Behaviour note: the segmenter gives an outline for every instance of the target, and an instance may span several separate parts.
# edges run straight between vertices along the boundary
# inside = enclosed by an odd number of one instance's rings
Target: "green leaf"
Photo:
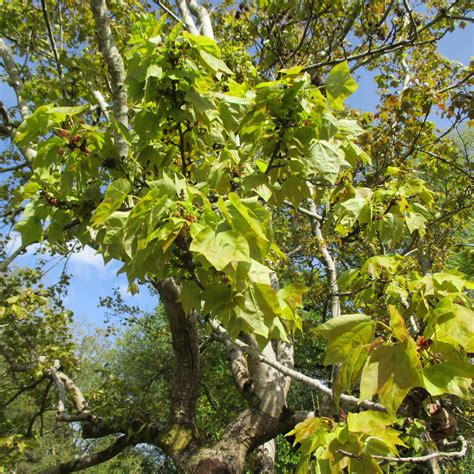
[[[437,321],[437,326],[447,335],[456,342],[468,352],[474,352],[474,312],[469,308],[456,304],[454,304],[451,312],[439,317]]]
[[[432,396],[438,396],[446,393],[455,395],[461,398],[469,399],[471,394],[470,391],[474,374],[474,367],[469,363],[461,361],[448,361],[433,365],[427,368],[424,368],[423,372],[425,387]]]
[[[199,54],[204,64],[208,66],[210,70],[214,72],[214,73],[221,72],[231,75],[233,74],[232,72],[222,60],[202,49],[199,49]]]
[[[205,114],[207,111],[215,109],[215,105],[209,98],[205,97],[202,93],[198,93],[192,86],[187,92],[185,98],[186,101],[194,105],[197,111],[201,114]]]
[[[131,187],[130,182],[125,179],[120,179],[111,183],[107,189],[104,198],[95,211],[91,219],[94,225],[98,226],[104,222],[114,211],[118,210],[130,191]]]
[[[14,227],[14,230],[20,232],[22,239],[22,245],[25,246],[42,240],[43,233],[43,229],[41,219],[35,215],[36,210],[35,206],[36,202],[31,200],[25,207],[23,215],[23,219],[18,222]]]
[[[270,330],[273,326],[275,318],[281,313],[281,308],[275,292],[270,285],[259,283],[255,283],[248,287],[244,294],[244,298],[240,301],[236,310],[237,314],[248,324],[254,334],[261,336],[265,341],[269,336]],[[284,333],[282,333],[283,339],[287,339]]]
[[[405,222],[407,226],[410,233],[411,234],[417,230],[422,238],[425,233],[425,229],[427,220],[426,217],[419,213],[407,211],[404,216]]]
[[[380,401],[387,409],[388,413],[395,413],[405,397],[412,388],[419,386],[423,387],[422,371],[422,367],[418,357],[417,348],[415,342],[411,339],[396,345],[385,345],[375,349],[371,352],[362,372],[360,387],[360,399],[370,399],[373,395],[378,394]]]
[[[396,263],[392,258],[384,256],[374,256],[367,259],[361,269],[361,273],[366,273],[370,274],[374,278],[379,278],[384,270],[390,274],[394,272],[397,267]]]
[[[250,260],[248,241],[239,233],[233,230],[216,233],[209,228],[205,228],[193,238],[190,248],[191,251],[203,255],[211,265],[219,271],[224,270],[230,263],[242,261],[247,262]]]
[[[337,410],[339,407],[339,402],[341,394],[345,391],[347,392],[351,392],[358,382],[363,367],[367,359],[369,347],[368,345],[358,345],[350,351],[348,355],[341,364],[337,373],[337,375],[333,385],[333,397]]]
[[[334,184],[339,176],[341,166],[350,166],[344,158],[344,153],[330,142],[323,140],[319,141],[313,141],[308,150],[308,165],[309,171],[317,177],[317,179],[326,184]]]
[[[355,223],[365,208],[370,208],[367,202],[364,198],[360,196],[356,196],[341,203],[336,206],[336,213],[341,216],[337,224],[337,230],[343,234],[347,232]]]
[[[358,84],[352,79],[347,62],[343,62],[343,63],[336,65],[330,72],[326,82],[326,89],[330,106],[335,110],[343,110],[343,101],[358,89]]]
[[[294,308],[302,306],[302,298],[304,294],[308,291],[308,288],[304,285],[300,283],[291,283],[286,285],[278,291],[278,297],[282,299],[292,308]]]
[[[232,293],[230,285],[220,284],[214,283],[203,291],[201,295],[202,300],[205,302],[203,310],[204,313],[212,313],[214,314],[219,311],[222,307],[227,305],[232,302]]]
[[[195,282],[191,280],[186,280],[183,284],[178,301],[180,301],[186,314],[188,314],[193,310],[200,310],[201,306],[201,290]]]
[[[271,234],[270,216],[265,208],[259,203],[257,199],[240,199],[236,193],[229,193],[227,203],[221,198],[218,200],[219,208],[232,228],[246,238],[250,248],[250,254],[253,258],[260,259],[266,256],[270,248],[272,235]]]
[[[285,436],[295,436],[295,438],[293,446],[295,446],[303,440],[311,436],[321,427],[322,423],[322,419],[318,417],[312,417],[305,420],[297,424],[294,429],[287,433]]]
[[[22,220],[15,225],[14,230],[18,231],[21,235],[22,239],[22,245],[25,246],[42,240],[43,227],[39,218],[35,216],[31,216],[27,218]]]
[[[375,325],[368,315],[361,314],[354,314],[350,315],[343,315],[332,319],[317,327],[314,332],[324,337],[328,342],[324,363],[327,365],[343,362],[349,355],[353,349],[361,345],[368,344],[372,339]]]
[[[399,432],[393,429],[387,427],[394,422],[392,415],[376,411],[369,410],[359,413],[349,413],[347,419],[348,429],[352,432],[360,432],[383,441],[392,453],[397,453],[396,445],[406,446],[399,437]]]
[[[402,316],[393,305],[389,305],[390,321],[390,325],[393,331],[395,336],[400,342],[404,342],[408,340],[410,336],[404,320]]]

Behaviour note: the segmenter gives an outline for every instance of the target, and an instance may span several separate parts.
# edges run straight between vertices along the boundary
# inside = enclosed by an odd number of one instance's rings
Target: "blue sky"
[[[127,281],[124,275],[116,275],[120,267],[120,262],[111,262],[105,266],[101,257],[90,248],[86,248],[70,258],[66,269],[73,275],[68,295],[65,302],[67,307],[74,311],[76,319],[79,323],[89,323],[95,325],[102,325],[104,320],[104,310],[98,307],[99,298],[110,294],[113,287],[118,287],[128,304],[136,305],[146,311],[151,311],[157,303],[156,297],[151,296],[147,289],[142,287],[139,294],[132,296],[127,293]],[[470,27],[463,30],[459,29],[448,35],[439,44],[440,52],[450,59],[459,61],[467,65],[474,52],[474,29]],[[363,71],[357,79],[359,88],[348,101],[350,106],[359,108],[364,111],[374,111],[377,101],[373,79],[376,74]],[[15,97],[11,88],[4,83],[0,83],[0,100],[8,107],[15,105]],[[59,262],[45,276],[46,283],[55,284],[64,266],[64,262]],[[18,257],[16,265],[34,265],[35,260],[33,248],[25,255]],[[8,143],[0,140],[0,152]],[[12,248],[20,243],[12,241]],[[440,122],[439,126],[446,125]]]

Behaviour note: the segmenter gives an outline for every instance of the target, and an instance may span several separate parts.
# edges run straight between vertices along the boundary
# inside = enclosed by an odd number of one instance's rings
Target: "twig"
[[[318,221],[322,221],[322,216],[315,212],[313,212],[307,209],[300,206],[295,206],[294,204],[287,200],[285,200],[284,203],[304,214],[310,217],[317,219]]]
[[[3,168],[0,168],[0,173],[2,173],[14,171],[21,169],[30,165],[28,162],[23,162],[18,164]]]

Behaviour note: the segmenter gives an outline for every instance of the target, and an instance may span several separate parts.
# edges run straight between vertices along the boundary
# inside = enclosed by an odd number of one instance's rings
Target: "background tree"
[[[17,107],[1,107],[1,133],[12,144],[1,154],[3,222],[21,234],[22,246],[2,259],[2,353],[15,398],[32,397],[41,409],[56,401],[56,421],[69,424],[68,436],[95,440],[84,456],[65,461],[43,472],[72,472],[101,464],[136,445],[154,446],[182,472],[241,472],[247,467],[271,473],[275,465],[276,437],[290,433],[300,449],[300,472],[384,472],[392,466],[429,462],[435,472],[439,459],[456,459],[467,454],[466,440],[456,434],[455,399],[469,399],[472,374],[472,315],[467,276],[451,268],[464,235],[458,230],[470,217],[472,178],[466,132],[453,142],[452,136],[470,116],[472,71],[441,57],[436,43],[451,30],[472,21],[469,1],[432,1],[416,8],[406,1],[297,1],[224,2],[212,9],[193,0],[151,4],[134,1],[48,2],[7,2],[0,26],[0,54],[6,82],[16,91]],[[121,340],[110,365],[100,376],[104,388],[81,386],[74,374],[79,366],[68,332],[68,317],[54,291],[42,290],[37,274],[11,268],[12,261],[33,243],[45,241],[52,252],[68,256],[78,244],[89,245],[107,260],[120,260],[133,292],[138,284],[149,284],[158,294],[163,311],[142,319],[132,314],[133,329]],[[345,108],[344,101],[358,86],[351,76],[361,68],[377,71],[380,100],[375,115]],[[6,437],[7,451],[26,448],[14,429],[32,416],[21,408]],[[437,112],[452,122],[448,130],[439,132],[431,119]],[[118,298],[103,301],[119,314],[131,313]],[[293,380],[305,385],[290,393]],[[171,346],[173,364],[166,360]],[[227,387],[231,376],[236,388]]]

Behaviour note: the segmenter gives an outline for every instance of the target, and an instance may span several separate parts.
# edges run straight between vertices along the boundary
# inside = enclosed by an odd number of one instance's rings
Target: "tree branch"
[[[340,316],[340,309],[339,288],[337,280],[337,273],[336,264],[334,259],[329,251],[321,230],[321,221],[315,218],[311,218],[311,226],[313,233],[318,241],[320,246],[320,250],[324,261],[326,270],[331,303],[331,314],[333,318]],[[312,214],[317,214],[316,210],[316,206],[312,197],[309,201],[310,210]]]
[[[41,471],[41,474],[62,474],[82,470],[102,463],[111,459],[120,453],[129,446],[136,444],[136,441],[130,439],[126,436],[121,436],[110,446],[102,451],[63,463],[57,466]]]
[[[22,83],[19,70],[15,62],[12,54],[10,50],[3,40],[4,39],[0,38],[0,56],[4,64],[9,80],[10,84],[13,88],[15,92],[20,113],[22,119],[25,119],[30,113],[29,109],[26,103],[23,99],[22,94]]]
[[[177,22],[181,22],[181,20],[176,14],[160,1],[158,0],[153,0],[155,4],[159,6],[161,8],[167,13]]]
[[[201,30],[202,35],[206,36],[214,40],[214,35],[209,13],[208,13],[207,9],[197,3],[196,0],[188,0],[189,10],[199,19]]]
[[[235,384],[243,397],[250,401],[254,392],[253,387],[253,381],[250,374],[246,358],[244,355],[242,350],[230,339],[225,339],[224,343],[230,362],[231,370]]]
[[[181,13],[182,19],[188,32],[195,35],[199,35],[199,32],[196,26],[193,18],[186,2],[186,0],[177,0],[176,2],[179,9]]]
[[[436,452],[426,455],[418,457],[396,457],[376,455],[371,455],[372,458],[379,460],[388,462],[405,463],[424,463],[436,459],[448,458],[453,459],[464,457],[466,455],[468,448],[468,444],[463,436],[459,436],[458,441],[460,441],[462,445],[460,451],[450,452]],[[357,458],[358,456],[352,453],[339,449],[338,452],[347,456]]]
[[[105,100],[101,92],[97,90],[93,90],[93,94],[96,99],[100,109],[103,114],[107,120],[109,120],[109,116],[107,108],[108,108],[108,105]]]
[[[274,368],[283,374],[288,376],[295,380],[300,382],[318,391],[326,394],[332,396],[332,389],[319,381],[287,367],[279,362],[268,358],[256,349],[245,343],[239,340],[233,342],[240,347],[245,352],[255,357],[261,362]],[[361,406],[367,409],[385,412],[386,410],[384,406],[378,403],[372,402],[368,400],[361,400],[353,396],[342,394],[340,400],[347,404]],[[224,340],[230,338],[224,328],[218,323],[212,326],[217,336]]]
[[[100,50],[106,61],[111,79],[111,83],[113,103],[113,113],[116,121],[126,127],[128,127],[128,96],[126,88],[124,84],[126,75],[123,60],[115,44],[107,16],[105,0],[91,0],[91,5],[96,27],[96,31]],[[126,158],[128,155],[128,145],[124,138],[118,133],[116,133],[116,139],[119,153],[121,158]]]
[[[19,170],[30,165],[28,162],[23,162],[18,164],[3,168],[0,168],[0,173],[10,172]]]
[[[175,423],[181,423],[194,427],[195,420],[196,404],[199,393],[199,348],[195,314],[186,315],[181,304],[178,300],[180,293],[180,289],[173,278],[167,278],[161,282],[155,283],[155,287],[158,291],[165,310],[171,333],[175,364],[171,394],[173,418]]]
[[[289,206],[298,211],[308,216],[318,220],[322,222],[322,216],[317,213],[318,212],[313,212],[307,209],[300,206],[295,206],[294,204],[287,200],[285,200],[284,203]]]
[[[46,24],[48,36],[53,54],[55,60],[58,73],[60,79],[63,79],[63,74],[62,65],[61,65],[57,47],[56,43],[51,26],[48,13],[46,1],[45,0],[41,0],[41,4],[42,8],[43,16]]]

